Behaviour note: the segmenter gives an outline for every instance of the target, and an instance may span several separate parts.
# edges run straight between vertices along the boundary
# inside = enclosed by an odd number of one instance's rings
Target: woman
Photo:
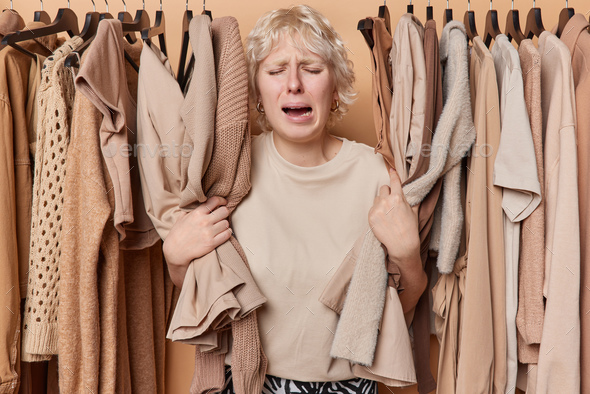
[[[331,135],[328,131],[346,112],[353,99],[354,74],[342,40],[324,16],[307,6],[296,6],[290,9],[275,10],[261,17],[246,40],[246,46],[251,98],[259,113],[258,121],[264,132],[252,139],[251,192],[232,213],[232,229],[246,252],[254,279],[268,301],[258,311],[259,329],[263,348],[269,361],[264,392],[284,392],[286,386],[306,392],[320,392],[324,386],[337,393],[376,393],[376,382],[355,378],[348,360],[331,359],[329,351],[338,320],[338,315],[317,300],[322,290],[367,224],[387,250],[389,259],[400,267],[403,290],[399,298],[405,310],[413,308],[426,286],[426,276],[421,266],[417,220],[414,212],[404,199],[398,174],[392,170],[388,173],[382,157],[366,145]],[[231,233],[225,199],[213,196],[175,224],[164,244],[164,251],[172,280],[180,287],[190,261],[208,253],[229,239]],[[232,393],[231,382],[224,392]]]

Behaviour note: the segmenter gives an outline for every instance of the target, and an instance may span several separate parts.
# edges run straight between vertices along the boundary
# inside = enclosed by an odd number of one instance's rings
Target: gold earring
[[[258,102],[256,106],[257,111],[261,114],[265,114],[265,111],[261,104],[261,102]]]
[[[335,112],[334,113],[338,111],[339,109],[339,100],[337,100],[335,101],[336,105],[335,107],[331,108],[331,112]]]

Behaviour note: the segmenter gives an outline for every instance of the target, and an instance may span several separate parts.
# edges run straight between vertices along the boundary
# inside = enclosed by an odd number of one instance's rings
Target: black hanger
[[[513,38],[519,46],[521,42],[526,38],[521,30],[520,25],[519,11],[514,9],[514,0],[512,0],[512,7],[509,11],[507,15],[506,21],[505,34],[510,42]]]
[[[564,30],[566,25],[569,21],[575,14],[575,12],[573,8],[568,8],[568,0],[566,0],[566,7],[562,9],[559,15],[559,19],[558,26],[556,34],[557,37],[560,37]]]
[[[43,10],[43,0],[40,1],[41,5],[41,10],[39,11],[35,11],[34,14],[34,19],[32,19],[36,22],[41,22],[47,25],[51,23],[51,19],[49,15],[46,11]]]
[[[386,29],[391,35],[391,20],[390,13],[386,4],[386,1],[384,1],[384,5],[380,6],[378,12],[378,17],[384,20]]]
[[[187,61],[189,42],[189,28],[190,22],[193,17],[193,11],[188,9],[188,0],[186,0],[186,8],[185,12],[183,16],[182,27],[182,37],[180,57],[177,76],[177,80],[182,90],[184,90],[186,59]],[[192,59],[192,55],[189,63],[189,67],[191,67]]]
[[[409,0],[410,2],[407,6],[407,13],[413,14],[414,12],[414,8],[411,2],[411,0]]]
[[[465,25],[468,40],[469,40],[473,41],[474,37],[480,36],[479,35],[476,28],[475,16],[474,11],[470,11],[470,0],[468,0],[468,10],[465,12],[464,17],[464,27]]]
[[[453,12],[451,8],[449,8],[449,1],[447,0],[447,7],[444,11],[443,16],[443,26],[447,24],[449,22],[453,20]]]
[[[492,39],[496,39],[499,34],[502,34],[498,22],[498,16],[497,11],[492,9],[492,0],[490,0],[490,9],[486,15],[486,21],[484,31],[484,42],[488,48],[490,46]]]
[[[429,0],[426,9],[427,20],[432,20],[433,18],[433,8],[430,4],[430,0]]]
[[[539,37],[540,35],[545,29],[543,25],[541,13],[541,9],[535,7],[535,0],[533,0],[533,8],[530,9],[527,15],[525,29],[524,33],[525,37],[530,39],[535,36]]]
[[[6,35],[2,40],[2,44],[9,45],[36,60],[36,55],[18,45],[17,43],[28,40],[41,37],[59,33],[66,32],[72,37],[79,34],[78,23],[78,19],[74,11],[69,8],[60,8],[55,19],[50,25],[37,28],[21,30],[11,34]]]
[[[126,5],[125,0],[122,0],[122,1],[124,5],[124,11],[119,12],[117,18],[119,20],[123,23],[128,23],[133,22],[133,18],[129,12],[127,12],[127,8]],[[136,42],[137,39],[134,32],[129,32],[125,34],[125,38],[126,38],[128,42],[132,44]]]
[[[146,28],[141,31],[141,36],[144,41],[151,45],[151,38],[158,36],[160,47],[162,53],[167,56],[165,37],[165,19],[164,14],[162,10],[162,4],[161,0],[160,1],[160,10],[156,11],[156,17],[154,26]]]

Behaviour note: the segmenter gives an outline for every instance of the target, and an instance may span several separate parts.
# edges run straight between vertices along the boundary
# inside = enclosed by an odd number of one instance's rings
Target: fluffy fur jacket
[[[433,138],[431,155],[428,172],[402,188],[409,204],[413,206],[421,202],[428,194],[439,178],[444,176],[442,201],[439,201],[439,217],[435,219],[432,246],[439,251],[438,266],[441,273],[451,273],[459,247],[463,217],[460,195],[461,160],[470,149],[475,139],[475,130],[472,117],[469,80],[468,51],[465,28],[460,22],[452,21],[444,27],[440,42],[440,54],[443,67],[443,93],[444,107]],[[386,258],[383,248],[370,229],[364,236],[362,247],[357,259],[335,335],[331,353],[333,357],[345,358],[356,364],[372,367],[386,294],[387,274],[384,263]]]

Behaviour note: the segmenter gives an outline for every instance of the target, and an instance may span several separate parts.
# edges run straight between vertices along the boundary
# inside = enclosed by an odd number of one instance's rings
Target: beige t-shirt
[[[253,137],[252,150],[251,191],[232,214],[232,227],[247,256],[254,279],[269,301],[259,309],[258,318],[262,346],[268,358],[268,374],[284,378],[305,381],[334,381],[354,378],[349,361],[332,358],[329,354],[338,320],[338,315],[318,301],[321,292],[368,223],[368,213],[381,185],[389,184],[389,177],[382,156],[366,145],[345,139],[338,154],[327,163],[314,167],[300,167],[287,162],[275,148],[272,131]]]

